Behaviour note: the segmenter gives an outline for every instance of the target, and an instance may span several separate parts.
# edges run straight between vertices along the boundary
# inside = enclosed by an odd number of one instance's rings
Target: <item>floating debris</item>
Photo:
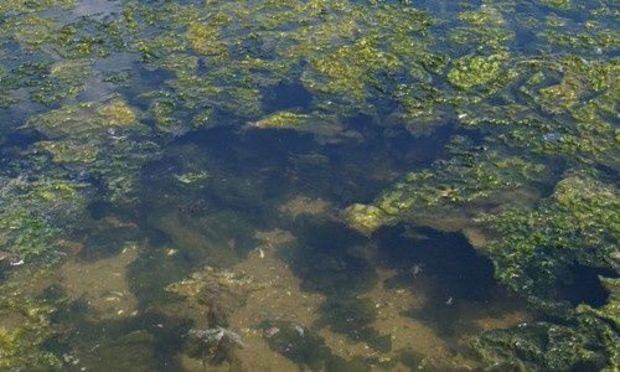
[[[424,266],[420,264],[416,264],[412,266],[410,270],[411,275],[415,278],[416,277],[424,271],[423,267]]]

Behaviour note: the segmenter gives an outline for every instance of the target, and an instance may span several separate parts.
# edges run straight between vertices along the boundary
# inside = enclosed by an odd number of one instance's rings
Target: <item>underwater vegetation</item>
[[[441,230],[463,232],[477,250],[492,261],[497,282],[525,301],[537,318],[515,327],[483,331],[469,343],[481,367],[496,370],[616,370],[620,369],[620,116],[620,4],[611,0],[492,0],[479,2],[367,0],[269,0],[109,1],[99,9],[93,0],[3,0],[0,7],[0,315],[0,370],[62,369],[68,362],[51,345],[58,330],[52,319],[58,305],[26,291],[27,271],[47,273],[75,253],[98,222],[94,206],[101,206],[103,219],[116,212],[124,217],[105,222],[137,227],[143,218],[158,227],[145,241],[159,234],[172,236],[166,257],[207,259],[204,252],[178,254],[176,246],[209,247],[225,240],[192,232],[202,229],[242,236],[226,241],[227,255],[250,252],[250,220],[272,223],[261,202],[289,196],[285,181],[297,185],[306,183],[315,200],[333,196],[325,205],[341,210],[328,216],[367,238],[387,227],[428,225]],[[160,207],[183,200],[174,214],[142,212],[152,185],[146,174],[168,148],[198,132],[208,136],[225,126],[243,138],[257,133],[275,138],[308,138],[312,144],[292,141],[279,158],[250,172],[218,167],[183,153],[152,180],[172,175],[174,185],[157,197]],[[202,270],[181,263],[184,271],[160,289],[206,309],[206,327],[195,331],[191,353],[214,365],[231,358],[240,344],[225,315],[241,305],[252,284],[224,270]],[[277,318],[259,327],[270,349],[306,369],[366,369],[365,361],[336,355],[319,333]],[[327,193],[311,181],[329,172],[349,175],[329,153],[358,146],[379,147],[396,138],[408,144],[434,140],[432,159],[414,162],[404,155],[378,173],[374,167],[357,171],[373,181],[371,197],[353,180],[336,179]],[[375,318],[360,301],[347,298],[342,303],[329,299],[320,308],[337,333],[341,318],[348,319],[382,351],[391,345],[365,325]],[[222,149],[241,163],[250,164],[255,155]],[[602,297],[587,296],[588,282],[601,291]],[[281,185],[272,188],[265,180],[276,173]],[[297,213],[280,223],[298,222]],[[297,162],[280,173],[276,167]],[[281,333],[268,335],[275,326]]]

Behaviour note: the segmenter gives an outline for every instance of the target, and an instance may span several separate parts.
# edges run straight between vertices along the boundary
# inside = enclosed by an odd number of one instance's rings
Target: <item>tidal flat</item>
[[[264,0],[0,0],[0,371],[620,371],[620,3],[615,0]]]

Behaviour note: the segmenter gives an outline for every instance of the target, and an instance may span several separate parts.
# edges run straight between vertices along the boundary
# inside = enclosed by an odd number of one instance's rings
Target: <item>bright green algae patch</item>
[[[467,220],[467,227],[483,228],[487,241],[478,248],[494,261],[497,280],[554,319],[484,334],[473,344],[487,367],[556,370],[584,367],[612,370],[618,369],[618,279],[600,277],[611,295],[599,307],[565,301],[561,288],[575,264],[618,275],[620,210],[617,187],[620,171],[620,129],[617,115],[620,90],[618,5],[611,1],[488,1],[481,6],[443,1],[416,5],[394,1],[125,1],[105,16],[83,16],[72,13],[84,1],[6,1],[0,3],[0,146],[11,147],[1,153],[13,164],[0,172],[0,251],[16,271],[20,265],[58,259],[92,203],[108,203],[120,209],[140,205],[143,168],[159,158],[162,148],[184,134],[224,126],[269,133],[289,131],[312,135],[319,146],[357,143],[390,136],[431,135],[444,130],[457,130],[437,160],[405,173],[372,201],[346,199],[343,217],[349,226],[369,236],[385,225],[421,223],[429,216],[441,220],[456,216]],[[62,360],[45,349],[50,309],[26,311],[31,316],[22,328],[0,329],[0,369],[41,369],[62,367]],[[202,190],[219,181],[210,172],[189,170],[174,177],[187,190]],[[290,86],[307,97],[290,100],[284,107],[269,107],[274,90]],[[29,135],[33,140],[22,147],[10,145],[9,133]],[[130,56],[122,71],[102,66],[122,59],[121,55]],[[242,185],[236,191],[250,201],[253,186]],[[336,359],[325,350],[327,360]]]
[[[565,277],[567,266],[577,262],[585,266],[602,267],[614,267],[617,263],[614,258],[620,241],[620,195],[615,187],[598,182],[588,177],[571,176],[559,182],[550,200],[544,200],[533,211],[513,209],[498,214],[483,217],[482,222],[497,234],[498,239],[490,243],[487,248],[496,263],[500,280],[511,286],[517,291],[547,299],[552,298],[554,290]]]
[[[591,267],[617,269],[620,238],[620,195],[615,187],[598,182],[586,176],[571,175],[558,183],[552,196],[542,201],[532,210],[514,209],[483,217],[481,222],[496,234],[497,238],[488,243],[485,248],[495,262],[498,279],[517,292],[529,297],[531,301],[568,323],[568,325],[545,322],[529,325],[512,330],[491,332],[480,339],[477,345],[481,353],[488,361],[506,368],[535,368],[539,366],[553,370],[565,370],[584,365],[594,369],[616,370],[620,362],[617,348],[620,338],[617,332],[618,322],[618,279],[599,277],[610,292],[609,302],[600,309],[595,309],[585,304],[573,309],[565,303],[558,291],[571,276],[570,271],[575,264]]]

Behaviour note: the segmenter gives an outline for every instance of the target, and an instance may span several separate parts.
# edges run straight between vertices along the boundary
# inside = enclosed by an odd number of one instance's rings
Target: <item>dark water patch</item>
[[[270,89],[263,97],[263,106],[272,112],[296,108],[299,109],[304,109],[309,107],[312,100],[312,96],[308,90],[300,83],[281,83]]]
[[[493,266],[491,261],[477,252],[463,235],[459,233],[447,233],[423,227],[417,228],[410,228],[401,226],[383,229],[377,233],[376,239],[381,242],[381,246],[386,248],[380,250],[383,262],[392,267],[396,267],[402,270],[415,270],[413,266],[418,265],[422,271],[420,273],[433,278],[437,285],[436,291],[440,298],[446,299],[450,296],[469,301],[484,301],[488,299],[495,288],[496,284],[493,274]]]
[[[345,205],[354,201],[366,200],[374,196],[391,181],[398,172],[428,163],[439,152],[449,136],[447,131],[438,131],[435,136],[415,138],[402,127],[388,137],[358,117],[359,122],[347,124],[369,133],[375,140],[362,142],[352,141],[322,145],[317,143],[313,135],[300,133],[290,130],[251,130],[240,133],[230,128],[220,128],[190,133],[178,139],[160,162],[163,170],[166,165],[172,168],[161,173],[164,177],[168,174],[186,169],[203,170],[212,174],[211,183],[206,186],[204,196],[221,202],[222,208],[235,208],[241,210],[256,209],[268,204],[270,199],[280,198],[284,195],[295,192],[336,201],[340,204]],[[189,144],[197,147],[185,153],[183,148]]]
[[[143,236],[141,231],[134,225],[124,226],[109,228],[102,230],[93,231],[87,236],[79,253],[79,258],[87,262],[91,262],[108,257],[114,256],[120,253],[126,246],[127,242],[131,242],[140,241]]]
[[[355,359],[348,361],[341,357],[336,355],[326,346],[323,338],[311,330],[290,322],[278,321],[268,321],[263,323],[259,326],[271,349],[285,356],[289,359],[298,364],[302,369],[333,371],[365,371],[370,370],[366,361]]]
[[[413,351],[402,351],[399,356],[399,361],[412,371],[419,369],[420,366],[424,359],[424,355],[420,353]]]
[[[112,214],[116,210],[115,206],[110,203],[102,201],[98,201],[92,203],[88,205],[87,209],[91,217],[95,220],[100,220],[107,216]]]
[[[320,307],[321,315],[315,326],[320,327],[328,326],[333,331],[337,333],[343,334],[355,342],[364,342],[373,349],[385,353],[390,352],[392,348],[391,334],[382,335],[376,330],[372,328],[372,323],[377,319],[377,310],[375,304],[367,299],[361,299],[351,296],[344,296],[342,297],[331,297]]]
[[[614,270],[602,268],[596,268],[575,263],[568,267],[568,273],[564,276],[564,280],[560,284],[558,290],[558,295],[560,299],[568,301],[573,305],[586,304],[596,308],[603,306],[608,303],[610,293],[601,283],[599,276],[613,278],[619,277],[619,274]]]
[[[55,347],[67,355],[79,354],[80,358],[76,359],[75,370],[86,368],[91,371],[132,370],[137,365],[145,369],[157,371],[172,370],[182,370],[176,356],[184,342],[184,337],[191,324],[185,320],[172,318],[155,312],[147,312],[137,317],[123,320],[108,320],[95,322],[85,319],[80,319],[78,314],[73,314],[78,317],[72,321],[80,327],[65,333],[62,339],[56,339]]]
[[[352,246],[363,245],[367,243],[363,237],[347,229],[339,223],[327,222],[301,226],[301,240],[298,248],[291,253],[290,261],[292,270],[302,281],[302,289],[309,291],[316,291],[331,296],[351,296],[357,293],[370,289],[377,279],[371,264],[351,251]]]
[[[4,136],[3,141],[0,145],[0,151],[4,152],[8,148],[16,148],[22,150],[26,149],[33,144],[44,139],[44,137],[39,133],[35,131],[23,131],[19,132],[11,132]]]
[[[415,319],[425,322],[444,335],[455,335],[456,330],[475,329],[474,321],[463,316],[462,305],[476,303],[480,306],[495,301],[502,290],[494,279],[492,262],[474,250],[465,237],[459,233],[448,233],[426,228],[414,228],[402,226],[383,229],[376,234],[376,238],[380,243],[380,261],[387,267],[398,270],[398,274],[385,283],[388,288],[410,288],[412,284],[418,283],[423,288],[426,301],[421,308],[409,311],[408,315]]]

